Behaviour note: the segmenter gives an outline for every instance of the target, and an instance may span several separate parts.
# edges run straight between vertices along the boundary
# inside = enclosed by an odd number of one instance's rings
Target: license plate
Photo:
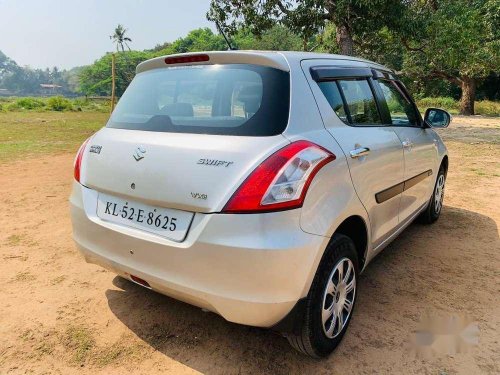
[[[178,242],[183,241],[187,233],[194,214],[189,212],[179,210],[157,207],[100,193],[98,197],[97,210],[97,216],[103,220],[147,231]]]

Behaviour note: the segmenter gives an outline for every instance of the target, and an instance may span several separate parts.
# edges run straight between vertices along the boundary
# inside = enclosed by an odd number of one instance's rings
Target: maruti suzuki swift
[[[449,126],[450,114],[435,107],[427,110],[423,119],[411,97],[394,72],[376,63],[347,56],[292,52],[231,51],[173,55],[142,62],[105,127],[89,138],[80,148],[75,161],[73,190],[70,198],[74,240],[87,262],[98,264],[135,283],[218,314],[229,321],[252,326],[267,327],[282,332],[296,349],[312,357],[327,356],[339,344],[350,322],[356,301],[359,274],[370,261],[416,218],[431,224],[440,216],[448,167],[447,149],[434,129]]]

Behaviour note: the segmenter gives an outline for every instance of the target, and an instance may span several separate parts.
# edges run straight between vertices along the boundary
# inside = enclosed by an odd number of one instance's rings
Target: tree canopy
[[[132,42],[132,39],[127,36],[126,37],[127,30],[123,25],[119,24],[118,24],[114,31],[113,35],[110,36],[110,38],[116,46],[117,52],[121,48],[122,52],[125,51],[125,46],[127,47],[130,52],[129,42]]]
[[[210,9],[207,14],[208,19],[219,23],[224,30],[231,34],[235,34],[240,27],[248,27],[253,34],[258,35],[278,24],[283,25],[303,39],[303,50],[307,49],[308,41],[322,31],[328,23],[336,27],[335,39],[339,50],[344,55],[355,55],[355,44],[366,35],[375,32],[381,28],[400,29],[407,2],[398,0],[301,0],[297,1],[281,0],[263,0],[257,2],[253,0],[211,0]]]
[[[477,83],[489,77],[498,83],[498,68],[500,64],[500,2],[496,0],[301,0],[294,1],[282,0],[211,0],[210,10],[207,14],[208,19],[219,23],[226,32],[236,36],[243,27],[258,37],[277,24],[282,25],[302,39],[302,49],[359,56],[384,64],[415,80],[440,80],[437,85],[443,86],[443,79],[461,88],[461,113],[473,114]]]
[[[474,114],[474,101],[476,88],[478,80],[486,78],[492,71],[497,71],[500,66],[500,2],[493,0],[474,0],[470,1],[452,0],[436,0],[430,4],[426,2],[416,2],[409,11],[414,23],[418,26],[418,31],[408,35],[403,35],[401,39],[406,51],[402,67],[407,75],[411,75],[418,79],[439,78],[444,79],[462,88],[461,113],[466,114]]]
[[[141,51],[124,51],[116,54],[116,93],[120,97],[135,74],[135,68],[142,61],[159,56],[180,53],[213,50],[227,50],[228,46],[222,36],[214,33],[210,28],[200,28],[190,32],[184,37],[178,39],[171,43],[166,43],[151,50]],[[292,50],[300,49],[301,39],[283,26],[276,26],[264,32],[258,39],[247,29],[240,29],[231,42],[239,49],[254,49],[265,50],[288,49]],[[91,65],[84,67],[80,73],[80,88],[82,92],[91,95],[109,95],[111,91],[111,54],[107,54]]]
[[[230,36],[232,46],[238,49],[273,50],[302,50],[333,53],[353,54],[385,65],[395,70],[417,95],[461,97],[461,113],[474,114],[474,97],[500,100],[500,2],[496,0],[261,0],[212,0],[207,17],[217,22]],[[42,94],[41,83],[61,85],[60,93],[82,93],[88,95],[111,95],[111,53],[106,54],[90,65],[65,71],[54,68],[41,70],[20,66],[0,51],[0,88],[18,95]],[[150,58],[177,53],[216,50],[227,50],[228,46],[223,37],[209,28],[199,28],[174,41],[168,41],[145,51],[132,51],[128,44],[131,40],[125,27],[119,24],[111,38],[119,52],[116,57],[116,92],[119,97],[133,78],[137,64]]]
[[[40,84],[49,84],[61,86],[57,92],[66,94],[71,92],[71,88],[68,83],[68,79],[73,76],[72,71],[62,71],[56,67],[44,69],[32,69],[28,67],[19,66],[16,62],[8,57],[0,50],[0,89],[8,90],[9,92],[22,95],[37,94],[43,93],[44,90]]]

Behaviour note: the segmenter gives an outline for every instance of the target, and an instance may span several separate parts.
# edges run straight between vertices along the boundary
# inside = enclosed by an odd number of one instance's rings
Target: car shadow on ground
[[[481,314],[481,310],[475,310],[484,296],[470,297],[470,289],[484,284],[484,280],[478,279],[475,269],[482,266],[482,277],[494,277],[495,271],[490,261],[499,247],[499,238],[496,223],[489,217],[467,210],[445,206],[440,221],[428,227],[415,222],[408,228],[369,265],[359,280],[357,305],[351,325],[343,341],[326,363],[311,359],[295,352],[281,335],[268,330],[243,326],[227,322],[216,314],[203,312],[199,309],[143,288],[117,276],[112,282],[121,290],[107,290],[106,295],[110,309],[131,331],[156,350],[181,363],[203,373],[248,373],[332,372],[348,369],[361,370],[360,365],[370,369],[370,359],[364,357],[373,352],[386,350],[400,353],[402,363],[408,356],[406,345],[411,329],[417,324],[420,315],[426,308],[446,310],[464,309],[473,314]]]

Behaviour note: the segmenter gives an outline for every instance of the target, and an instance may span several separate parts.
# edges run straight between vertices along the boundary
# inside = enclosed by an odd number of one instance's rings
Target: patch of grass
[[[98,354],[93,359],[95,360],[95,364],[99,367],[103,367],[123,361],[125,358],[129,359],[132,357],[137,357],[142,350],[142,346],[126,344],[119,342],[106,347],[100,349]]]
[[[486,176],[488,175],[484,170],[476,168],[471,168],[470,170],[476,174],[476,175],[481,176]]]
[[[92,335],[91,331],[87,328],[82,326],[69,326],[66,331],[62,339],[63,345],[70,351],[71,357],[71,362],[75,363],[80,365],[84,363],[87,359],[95,345],[95,340]]]
[[[51,285],[55,285],[59,284],[65,280],[66,280],[67,276],[63,275],[59,276],[51,280]]]
[[[28,271],[24,271],[26,272],[21,272],[17,273],[15,277],[10,281],[14,282],[25,282],[32,281],[36,279],[36,277]]]
[[[27,329],[18,336],[22,341],[30,344],[32,350],[26,353],[28,358],[39,359],[46,355],[50,355],[54,352],[56,344],[55,338],[56,334],[54,330],[44,331]]]
[[[30,241],[25,234],[17,235],[19,234],[13,234],[8,237],[6,243],[7,246],[14,246],[23,245],[31,247],[34,246],[38,245],[38,243],[33,241]]]
[[[109,113],[110,107],[110,100],[102,99],[76,98],[66,98],[59,96],[54,97],[6,97],[8,98],[0,97],[0,111],[22,112],[31,111],[35,112],[58,111],[95,111],[105,113]]]
[[[54,351],[55,346],[54,343],[53,343],[45,341],[38,343],[34,348],[34,353],[35,357],[39,358],[46,355],[51,355]]]
[[[21,235],[13,234],[8,237],[7,240],[6,244],[9,246],[15,246],[20,244],[23,238],[23,236]]]
[[[499,177],[500,175],[497,173],[493,172],[489,173],[489,172],[483,169],[477,168],[470,168],[470,171],[474,172],[477,175],[482,177],[486,176],[495,177]]]
[[[496,101],[492,101],[484,100],[485,101],[481,101],[475,102],[475,110],[477,114],[479,114],[489,116],[500,116],[500,102]]]
[[[431,107],[440,108],[446,110],[451,113],[455,115],[459,113],[459,102],[449,97],[437,97],[433,98],[424,98],[417,100],[417,106],[423,114],[427,108]],[[486,100],[482,101],[475,101],[475,111],[477,115],[492,116],[500,116],[500,101],[493,101]]]
[[[25,329],[19,336],[19,338],[26,342],[27,341],[32,340],[34,337],[34,331],[31,329]]]
[[[459,107],[459,102],[449,97],[427,97],[429,98],[424,98],[417,100],[417,106],[420,108],[427,108],[432,107],[444,109],[452,113],[458,113]]]
[[[104,113],[76,112],[2,112],[0,116],[0,163],[15,160],[26,156],[42,154],[52,154],[56,152],[76,152],[83,141],[106,124],[109,115]]]

